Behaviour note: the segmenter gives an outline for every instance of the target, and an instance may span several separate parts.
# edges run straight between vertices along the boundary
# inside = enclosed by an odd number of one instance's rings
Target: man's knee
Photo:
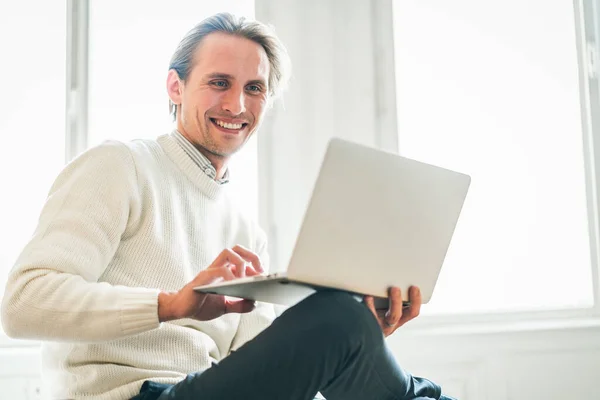
[[[372,345],[379,345],[383,339],[383,334],[373,315],[363,303],[361,299],[346,292],[330,290],[323,290],[312,295],[288,310],[284,314],[289,313],[289,318],[302,325],[303,330],[315,330],[322,333],[322,339],[329,338],[336,341],[341,341],[345,339],[352,342],[360,342],[368,347]]]

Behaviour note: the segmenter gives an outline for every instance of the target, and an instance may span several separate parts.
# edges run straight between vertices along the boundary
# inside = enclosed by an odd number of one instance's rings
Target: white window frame
[[[88,77],[89,65],[89,0],[67,0],[67,26],[66,95],[66,110],[65,161],[69,162],[76,156],[88,148],[88,111],[89,81]]]
[[[600,187],[600,51],[600,2],[596,0],[574,0],[575,18],[577,37],[577,48],[579,56],[580,96],[582,121],[587,193],[587,200],[590,223],[590,235],[592,246],[592,273],[594,296],[594,315],[600,318],[600,205],[598,196]]]

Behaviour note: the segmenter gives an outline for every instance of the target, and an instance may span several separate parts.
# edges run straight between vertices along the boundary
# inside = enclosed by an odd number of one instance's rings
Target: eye
[[[248,85],[247,88],[248,91],[258,93],[262,91],[262,88],[258,85]]]
[[[224,80],[219,80],[211,82],[212,85],[218,88],[227,88],[228,86],[228,82]]]

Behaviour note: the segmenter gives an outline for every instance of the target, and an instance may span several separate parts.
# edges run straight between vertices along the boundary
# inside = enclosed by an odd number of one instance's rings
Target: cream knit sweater
[[[2,321],[5,331],[12,337],[42,340],[42,366],[45,389],[51,398],[128,399],[137,394],[144,379],[173,384],[189,373],[206,369],[252,338],[270,324],[275,315],[272,307],[261,304],[250,314],[229,314],[208,322],[187,320],[159,323],[157,313],[157,298],[160,290],[178,290],[212,262],[223,249],[240,244],[258,253],[267,265],[266,237],[257,225],[236,211],[226,185],[220,185],[206,176],[170,135],[163,135],[155,141],[107,142],[86,152],[66,166],[53,185],[33,237],[21,254],[10,274],[2,304]]]

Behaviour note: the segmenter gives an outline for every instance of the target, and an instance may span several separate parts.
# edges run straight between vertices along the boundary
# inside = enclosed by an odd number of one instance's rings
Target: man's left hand
[[[422,300],[419,288],[412,285],[409,289],[409,299],[410,305],[404,308],[402,299],[401,290],[397,287],[393,287],[389,289],[389,309],[376,309],[374,303],[374,298],[371,296],[365,296],[364,301],[367,306],[375,316],[383,332],[386,337],[392,334],[398,328],[419,315]]]

